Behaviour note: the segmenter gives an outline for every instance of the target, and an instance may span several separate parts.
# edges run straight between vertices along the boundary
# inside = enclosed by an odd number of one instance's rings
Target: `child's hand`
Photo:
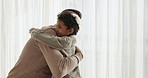
[[[32,28],[30,29],[29,30],[30,35],[31,33],[31,32],[35,29],[37,28]]]

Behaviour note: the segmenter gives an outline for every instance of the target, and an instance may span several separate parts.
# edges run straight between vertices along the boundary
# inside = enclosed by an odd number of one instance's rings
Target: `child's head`
[[[56,16],[58,17],[57,20],[56,31],[58,36],[65,36],[76,35],[79,29],[79,23],[81,15],[81,13],[79,11],[75,10],[80,13],[78,13],[78,14],[72,11],[71,12],[71,8],[70,10],[65,10],[61,12],[61,13]],[[80,14],[80,18],[79,16]]]
[[[81,19],[82,17],[82,15],[80,11],[73,9],[66,9],[64,10],[60,13],[68,12],[77,14]]]

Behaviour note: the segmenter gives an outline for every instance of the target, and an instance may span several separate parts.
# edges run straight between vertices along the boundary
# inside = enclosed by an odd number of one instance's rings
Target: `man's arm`
[[[76,46],[76,54],[74,56],[68,57],[63,57],[63,56],[58,50],[52,49],[46,45],[40,42],[38,42],[38,45],[43,54],[43,56],[44,56],[47,63],[54,77],[59,78],[61,78],[67,74],[74,69],[83,58],[83,54],[81,53],[80,48],[79,50]]]
[[[59,37],[54,35],[48,34],[39,29],[33,29],[31,33],[32,38],[34,38],[34,39],[43,43],[47,45],[52,48],[59,50],[66,48],[70,48],[74,43],[75,45],[76,40],[75,37],[69,37],[65,36],[63,37]]]

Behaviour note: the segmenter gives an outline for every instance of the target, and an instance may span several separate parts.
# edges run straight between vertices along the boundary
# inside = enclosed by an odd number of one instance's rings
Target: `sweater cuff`
[[[83,58],[83,54],[80,52],[78,52],[74,55],[78,61],[78,65],[79,63]]]

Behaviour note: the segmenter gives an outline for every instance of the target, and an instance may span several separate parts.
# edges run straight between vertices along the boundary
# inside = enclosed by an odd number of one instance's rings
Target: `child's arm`
[[[33,29],[31,32],[32,39],[33,37],[34,39],[43,43],[47,45],[52,48],[59,50],[66,48],[70,48],[76,41],[74,37],[69,37],[65,36],[63,37],[59,37],[49,34],[46,33],[39,29]]]

